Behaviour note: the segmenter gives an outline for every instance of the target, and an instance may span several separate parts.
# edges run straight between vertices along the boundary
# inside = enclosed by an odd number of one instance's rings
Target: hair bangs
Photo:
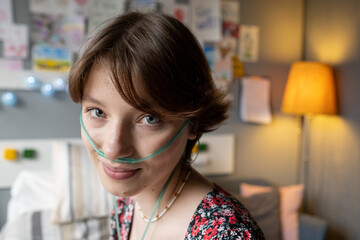
[[[189,102],[190,96],[186,96],[186,92],[181,91],[187,87],[178,85],[179,81],[172,81],[173,77],[171,73],[174,69],[175,63],[171,64],[171,56],[162,56],[156,49],[160,48],[158,43],[154,44],[150,38],[149,41],[139,43],[136,39],[140,39],[133,31],[130,37],[128,34],[118,46],[114,46],[102,59],[104,65],[109,67],[111,72],[111,77],[113,84],[123,99],[132,106],[139,110],[165,118],[188,118],[196,115],[196,111],[192,106],[189,110]],[[137,46],[142,43],[142,48]],[[180,70],[177,75],[181,75]],[[185,83],[185,81],[180,81],[180,83]]]

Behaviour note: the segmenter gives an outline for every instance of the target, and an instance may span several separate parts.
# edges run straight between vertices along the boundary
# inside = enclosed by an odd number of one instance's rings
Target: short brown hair
[[[191,118],[193,133],[197,135],[197,139],[188,141],[184,155],[185,159],[189,160],[192,148],[203,133],[211,131],[217,128],[221,122],[227,118],[227,113],[230,103],[225,93],[216,88],[212,78],[210,69],[201,47],[192,33],[179,21],[172,17],[159,13],[151,13],[129,12],[115,18],[92,39],[77,62],[73,66],[69,74],[69,92],[73,101],[78,102],[82,101],[84,87],[89,73],[94,64],[103,64],[110,69],[112,82],[123,99],[137,109],[161,117]]]

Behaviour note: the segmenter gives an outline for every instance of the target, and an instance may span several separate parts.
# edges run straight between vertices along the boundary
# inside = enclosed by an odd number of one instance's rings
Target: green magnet
[[[207,151],[208,147],[209,146],[205,143],[200,143],[198,147],[199,148],[199,152],[203,152]]]
[[[36,155],[36,151],[33,149],[25,149],[23,152],[22,156],[24,157],[22,158],[30,159],[34,159]]]

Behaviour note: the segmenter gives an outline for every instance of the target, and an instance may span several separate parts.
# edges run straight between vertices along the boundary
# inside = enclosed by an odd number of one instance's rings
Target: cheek
[[[185,150],[186,145],[188,140],[187,136],[180,136],[178,140],[177,138],[177,141],[174,141],[164,153],[164,158],[166,158],[168,163],[175,164],[174,162],[178,163],[182,157]]]

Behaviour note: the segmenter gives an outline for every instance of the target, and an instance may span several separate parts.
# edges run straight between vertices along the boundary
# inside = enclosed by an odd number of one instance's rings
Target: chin
[[[103,173],[98,172],[101,181],[103,185],[107,192],[114,196],[121,197],[131,197],[137,194],[137,193],[138,192],[134,191],[136,187],[134,186],[129,186],[132,184],[126,183],[120,183],[116,181],[111,179]]]

